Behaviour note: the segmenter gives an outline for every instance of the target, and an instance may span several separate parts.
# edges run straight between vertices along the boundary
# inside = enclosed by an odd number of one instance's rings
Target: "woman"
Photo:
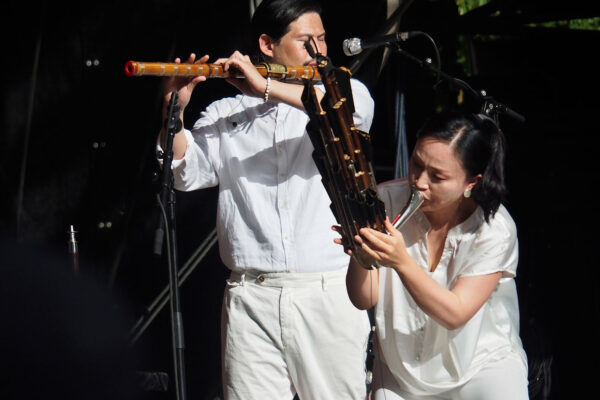
[[[387,234],[363,227],[356,239],[363,250],[383,267],[376,270],[364,269],[353,256],[347,276],[347,288],[353,304],[362,310],[375,306],[377,340],[373,387],[373,399],[527,399],[527,360],[518,334],[519,316],[515,278],[518,259],[518,248],[515,224],[502,203],[506,190],[503,177],[504,141],[502,133],[491,119],[486,116],[448,112],[435,115],[420,129],[411,159],[408,179],[380,184],[380,194],[392,216],[406,203],[412,185],[424,195],[424,203],[399,232],[386,220]]]

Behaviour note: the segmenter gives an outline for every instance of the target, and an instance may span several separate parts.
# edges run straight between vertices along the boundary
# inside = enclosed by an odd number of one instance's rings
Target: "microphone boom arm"
[[[423,69],[433,72],[438,76],[438,80],[442,78],[459,88],[463,89],[477,99],[482,103],[481,109],[481,113],[493,118],[495,122],[499,125],[498,116],[501,113],[506,115],[520,122],[524,122],[526,117],[511,109],[505,105],[488,96],[485,90],[478,92],[465,82],[444,72],[439,68],[433,66],[430,59],[422,60],[407,52],[397,45],[397,52],[401,55],[420,66]]]

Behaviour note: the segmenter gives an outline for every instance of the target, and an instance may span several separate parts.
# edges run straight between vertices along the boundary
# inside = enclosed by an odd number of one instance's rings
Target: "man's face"
[[[327,54],[327,46],[325,40],[325,31],[319,14],[314,12],[310,12],[302,15],[294,21],[290,23],[288,32],[277,42],[273,44],[272,51],[272,62],[280,64],[291,65],[295,66],[302,65],[316,64],[316,60],[310,57],[304,45],[307,40],[311,41],[312,45],[318,47],[315,49],[325,57]],[[314,39],[314,43],[311,39]]]

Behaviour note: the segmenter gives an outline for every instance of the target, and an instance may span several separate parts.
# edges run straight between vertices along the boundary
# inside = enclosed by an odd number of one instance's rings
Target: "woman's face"
[[[423,193],[425,200],[420,210],[424,212],[443,212],[454,213],[462,200],[466,189],[472,189],[478,178],[469,180],[460,160],[449,142],[433,138],[427,138],[418,139],[410,160],[409,169],[409,182]]]

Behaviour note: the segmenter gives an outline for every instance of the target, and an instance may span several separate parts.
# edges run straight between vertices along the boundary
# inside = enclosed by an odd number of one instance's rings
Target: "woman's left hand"
[[[338,244],[343,246],[344,252],[348,254],[348,255],[352,255],[352,252],[349,246],[349,244],[347,238],[344,234],[342,227],[339,225],[334,225],[330,228],[340,234],[341,238],[334,238],[334,243]]]
[[[385,227],[389,234],[383,233],[370,228],[362,228],[360,231],[360,236],[355,236],[355,241],[360,244],[362,249],[376,261],[381,265],[388,267],[397,268],[406,261],[406,257],[410,257],[407,252],[404,240],[402,234],[396,229],[393,226],[386,216]]]

